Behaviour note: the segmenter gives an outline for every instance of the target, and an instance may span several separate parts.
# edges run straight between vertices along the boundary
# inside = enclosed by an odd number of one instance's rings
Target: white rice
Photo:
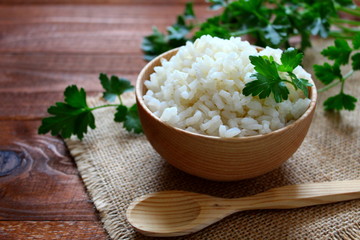
[[[189,42],[179,49],[178,53],[168,61],[164,59],[161,60],[162,65],[154,68],[155,72],[150,75],[150,79],[144,82],[148,90],[144,97],[145,104],[160,119],[170,125],[190,132],[227,138],[248,136],[260,134],[265,134],[283,127],[300,117],[307,110],[311,100],[305,97],[301,90],[296,90],[289,84],[290,93],[289,99],[277,104],[271,95],[263,100],[256,96],[243,96],[242,91],[246,83],[253,80],[249,77],[255,72],[254,68],[249,59],[249,55],[262,55],[273,56],[276,62],[281,63],[280,58],[282,53],[281,49],[273,49],[268,47],[258,53],[255,47],[251,46],[247,41],[243,41],[239,38],[233,38],[226,40],[209,36],[204,36],[193,43]],[[298,66],[293,72],[297,77],[311,80],[311,75],[305,71],[302,67]]]

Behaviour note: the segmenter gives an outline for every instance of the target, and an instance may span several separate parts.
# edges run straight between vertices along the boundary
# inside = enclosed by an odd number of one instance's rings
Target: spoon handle
[[[271,189],[265,192],[256,195],[230,200],[234,208],[238,210],[265,209],[283,209],[296,208],[331,203],[355,199],[360,198],[360,180],[349,180],[345,181],[336,181],[319,183],[315,183],[292,185]]]

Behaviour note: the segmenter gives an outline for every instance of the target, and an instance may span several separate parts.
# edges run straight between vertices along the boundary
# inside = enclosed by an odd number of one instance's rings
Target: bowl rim
[[[172,126],[160,120],[160,118],[153,114],[150,110],[146,105],[143,99],[143,95],[142,90],[146,88],[144,84],[145,80],[141,81],[142,77],[150,66],[151,66],[157,61],[161,62],[161,59],[170,54],[177,51],[182,47],[178,47],[165,52],[153,59],[144,66],[138,75],[136,82],[135,88],[135,92],[137,103],[141,105],[148,115],[152,117],[156,121],[165,127],[170,128],[176,131],[186,135],[207,139],[225,142],[236,142],[257,140],[257,139],[271,136],[280,134],[290,129],[294,128],[298,125],[304,120],[315,110],[317,99],[317,89],[314,81],[310,78],[311,87],[309,87],[311,90],[311,101],[309,106],[305,112],[296,120],[290,124],[286,126],[276,130],[269,133],[254,135],[250,136],[238,137],[226,138],[218,136],[213,136],[196,133],[190,132],[183,129]],[[261,48],[256,46],[254,47]]]

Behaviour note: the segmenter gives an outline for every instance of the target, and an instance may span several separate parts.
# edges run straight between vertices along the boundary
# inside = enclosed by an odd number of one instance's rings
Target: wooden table
[[[102,90],[97,78],[100,72],[121,76],[129,79],[134,83],[138,73],[145,64],[140,47],[142,37],[150,33],[153,24],[163,30],[175,21],[175,16],[183,11],[185,0],[172,1],[162,0],[151,1],[143,0],[106,0],[75,0],[2,0],[0,7],[0,239],[105,239],[107,235],[103,229],[97,213],[91,200],[87,194],[74,162],[61,138],[36,134],[42,117],[47,116],[46,110],[52,104],[63,99],[63,91],[69,84],[75,84],[86,89],[89,94],[94,95]],[[195,11],[202,19],[213,14],[206,9],[202,0],[197,0]]]

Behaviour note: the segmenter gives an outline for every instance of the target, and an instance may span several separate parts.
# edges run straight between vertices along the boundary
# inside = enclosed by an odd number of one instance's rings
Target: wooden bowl
[[[309,95],[311,99],[310,105],[306,112],[298,119],[293,123],[285,127],[267,134],[237,138],[224,138],[204,135],[188,132],[184,130],[173,127],[163,122],[148,109],[143,100],[143,96],[147,90],[144,85],[144,81],[150,79],[150,74],[154,72],[154,67],[161,65],[160,58],[169,59],[176,54],[178,49],[174,49],[163,54],[154,59],[145,66],[140,73],[137,79],[136,88],[136,98],[140,117],[144,132],[147,138],[155,150],[167,161],[172,165],[188,173],[205,179],[221,181],[233,181],[255,177],[266,173],[278,167],[285,161],[292,156],[301,144],[308,131],[315,110],[317,95],[315,84],[309,89]]]

